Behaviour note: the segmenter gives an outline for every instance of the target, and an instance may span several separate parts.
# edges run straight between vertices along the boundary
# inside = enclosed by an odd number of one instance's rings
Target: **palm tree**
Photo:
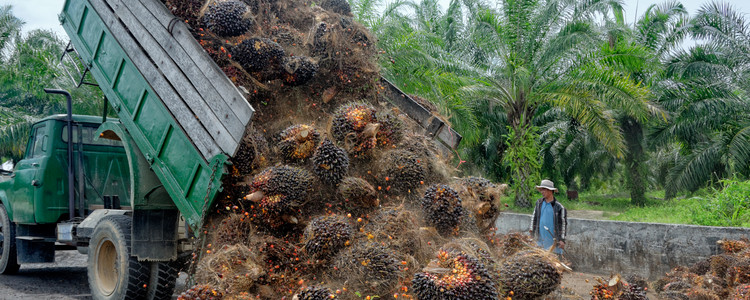
[[[395,1],[386,6],[380,16],[368,10],[377,10],[379,2],[364,0],[352,4],[355,17],[371,29],[378,37],[378,46],[384,53],[381,58],[382,75],[404,91],[427,99],[436,104],[438,111],[449,118],[452,126],[464,135],[463,144],[471,143],[479,139],[476,134],[476,119],[472,110],[456,92],[464,86],[475,83],[474,78],[464,70],[470,68],[459,58],[472,48],[476,49],[468,39],[466,33],[474,17],[471,13],[473,7],[480,5],[472,1],[451,1],[446,11],[441,10],[436,0],[408,1]]]
[[[668,79],[660,84],[659,102],[670,112],[670,122],[654,129],[654,140],[671,147],[676,154],[669,155],[662,165],[669,167],[666,183],[666,198],[674,197],[678,191],[694,191],[709,183],[728,176],[740,175],[749,176],[748,163],[750,159],[750,124],[746,117],[750,111],[748,101],[748,68],[750,64],[750,33],[747,29],[750,24],[728,4],[708,3],[703,5],[691,21],[692,33],[696,38],[705,39],[707,43],[675,54],[668,67]]]
[[[76,101],[73,112],[87,114],[98,114],[102,112],[102,92],[97,88],[88,86],[76,89],[70,81],[63,77],[59,55],[63,52],[64,43],[51,30],[33,30],[21,36],[22,21],[13,15],[11,6],[0,6],[0,118],[0,156],[16,159],[23,155],[28,137],[26,133],[29,126],[26,122],[52,114],[65,112],[65,105],[44,93],[43,88],[59,88],[71,91]]]
[[[61,109],[59,103],[52,102],[50,97],[43,92],[44,87],[61,87],[64,83],[59,64],[59,56],[63,49],[62,42],[50,30],[34,30],[21,37],[16,38],[13,44],[12,50],[8,52],[3,64],[0,68],[0,96],[5,99],[3,106],[12,107],[32,115],[45,115]]]
[[[650,87],[663,78],[664,70],[669,54],[675,50],[689,32],[687,11],[682,4],[676,1],[668,1],[658,5],[651,5],[631,28],[625,25],[620,13],[615,14],[615,20],[608,20],[607,28],[609,37],[601,51],[611,57],[612,66],[637,83],[642,83],[646,86]],[[646,200],[645,196],[647,169],[644,163],[648,158],[648,153],[645,149],[644,129],[647,125],[644,119],[637,116],[626,110],[618,110],[616,115],[625,139],[626,150],[624,160],[625,173],[632,204],[640,206],[645,205]],[[657,116],[652,123],[665,121],[665,114],[650,101],[649,102]]]
[[[747,29],[750,25],[743,14],[736,11],[729,3],[710,2],[703,5],[699,10],[694,18],[692,23],[694,36],[698,39],[707,39],[710,46],[707,50],[721,50],[711,52],[725,60],[733,69],[729,80],[739,88],[745,91],[750,90],[750,72],[747,71],[750,66],[750,29]]]
[[[629,54],[614,55],[597,51],[604,38],[594,23],[596,12],[606,12],[619,6],[619,2],[591,1],[583,2],[554,1],[504,1],[501,12],[484,11],[476,30],[477,35],[486,37],[484,42],[480,43],[492,57],[481,69],[482,83],[464,89],[476,99],[488,99],[506,114],[510,133],[529,133],[533,118],[541,106],[555,107],[568,118],[574,120],[615,157],[623,157],[625,144],[612,109],[622,110],[640,119],[644,119],[658,111],[648,100],[648,90],[628,77],[610,63],[616,57],[625,57]],[[522,207],[530,206],[530,198],[536,182],[532,180],[537,162],[527,156],[514,157],[517,175],[521,174],[527,178],[515,178],[516,204]],[[524,153],[511,144],[506,153]]]
[[[12,5],[4,5],[0,7],[0,62],[3,62],[4,54],[7,50],[8,45],[19,35],[24,22],[12,14]]]
[[[750,124],[746,117],[750,112],[746,93],[733,84],[732,70],[726,61],[701,46],[697,46],[676,56],[669,70],[674,79],[662,83],[662,92],[659,101],[670,113],[670,123],[656,127],[653,133],[654,140],[664,145],[671,145],[675,140],[676,144],[675,150],[678,155],[671,155],[661,164],[669,166],[666,184],[666,198],[672,198],[680,191],[694,191],[712,181],[736,174],[750,175],[747,167],[750,160]]]

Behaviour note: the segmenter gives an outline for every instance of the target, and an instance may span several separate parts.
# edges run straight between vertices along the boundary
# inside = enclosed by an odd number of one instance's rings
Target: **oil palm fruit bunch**
[[[203,15],[202,20],[207,30],[223,37],[233,37],[241,35],[247,32],[253,24],[253,19],[250,10],[246,4],[241,1],[215,1],[209,5]]]
[[[685,293],[689,300],[720,300],[723,299],[711,291],[705,289],[699,288],[692,288]],[[629,300],[636,300],[647,299],[644,292],[643,298],[625,298],[621,297],[618,299]],[[625,294],[622,295],[625,296]]]
[[[253,169],[253,164],[256,157],[256,153],[254,147],[244,139],[240,145],[236,154],[232,159],[233,166],[237,169],[237,171],[240,175],[249,174]]]
[[[628,284],[622,293],[618,298],[620,300],[648,300],[645,289],[637,284]]]
[[[626,281],[630,286],[634,285],[641,289],[645,290],[649,289],[649,285],[647,279],[637,274],[631,274],[626,277]]]
[[[615,295],[613,291],[609,289],[609,288],[606,283],[601,282],[597,284],[596,284],[589,293],[591,296],[591,300],[596,300],[615,299]]]
[[[285,55],[284,49],[277,43],[269,39],[265,38],[253,37],[244,40],[239,44],[231,48],[232,58],[244,68],[247,72],[256,72],[273,69],[281,62]]]
[[[750,259],[746,258],[739,258],[728,268],[726,277],[731,285],[744,284],[750,284]]]
[[[750,240],[746,239],[734,240],[721,240],[717,242],[717,243],[724,252],[725,253],[739,253],[746,249],[750,248]]]
[[[231,214],[223,219],[215,231],[217,233],[213,244],[220,245],[225,245],[244,244],[248,242],[254,230],[248,218],[241,214]]]
[[[462,218],[464,211],[461,205],[461,199],[456,191],[447,185],[439,184],[434,184],[428,188],[421,200],[421,204],[424,214],[426,223],[433,226],[442,234],[450,234],[457,230]]]
[[[300,161],[308,158],[312,155],[320,140],[320,133],[312,126],[304,124],[297,124],[289,127],[282,131],[279,136],[280,140],[278,146],[281,156],[288,161]]]
[[[237,172],[235,175],[246,175],[250,174],[260,165],[261,165],[266,158],[265,156],[268,151],[268,144],[264,136],[253,127],[252,125],[248,130],[246,135],[242,138],[241,143],[236,154],[231,159],[233,165]]]
[[[285,165],[280,166],[270,167],[265,169],[255,176],[254,176],[250,186],[256,192],[260,191],[263,194],[257,194],[254,198],[249,200],[258,199],[263,196],[282,195],[286,199],[290,201],[297,201],[306,199],[307,195],[311,189],[313,177],[307,170],[296,167]]]
[[[374,187],[370,183],[363,179],[354,177],[346,177],[340,182],[337,191],[339,196],[347,202],[359,207],[375,207],[379,205],[379,201]]]
[[[736,262],[737,258],[734,256],[726,254],[721,254],[717,255],[709,256],[710,269],[710,273],[718,277],[724,277],[730,266]]]
[[[178,300],[218,300],[223,299],[223,294],[220,290],[215,289],[208,285],[196,285],[181,294],[178,298]]]
[[[324,9],[345,15],[351,15],[351,8],[349,4],[346,0],[324,0],[320,2],[320,6]]]
[[[703,259],[690,266],[689,271],[698,275],[703,275],[707,273],[710,269],[710,263],[708,259]]]
[[[381,244],[372,242],[361,242],[339,253],[335,259],[334,266],[339,271],[336,276],[349,282],[355,290],[361,290],[368,294],[373,293],[382,297],[392,294],[393,290],[398,286],[400,274],[400,267],[398,254],[391,249]]]
[[[343,248],[349,244],[354,232],[346,217],[335,215],[319,216],[311,221],[306,228],[303,234],[304,247],[309,254],[320,259],[326,259],[331,257]]]
[[[250,184],[252,192],[243,198],[254,203],[252,212],[253,212],[251,220],[255,223],[267,226],[271,228],[277,228],[282,225],[290,223],[296,224],[297,222],[293,209],[296,205],[305,200],[311,188],[313,179],[311,174],[307,171],[296,167],[286,166],[281,166],[277,167],[271,167],[262,171],[253,178]]]
[[[726,297],[729,292],[726,288],[731,281],[728,279],[723,278],[719,278],[710,274],[707,274],[703,276],[699,276],[700,280],[698,282],[697,287],[707,290],[711,291],[719,296]]]
[[[513,295],[512,299],[537,299],[545,296],[552,292],[560,285],[561,279],[561,275],[547,258],[539,254],[532,252],[521,252],[504,261],[499,268],[499,274],[501,283],[505,291],[507,296]]]
[[[426,177],[426,168],[423,161],[412,153],[404,150],[392,150],[383,154],[377,165],[379,166],[378,177],[380,184],[387,190],[399,193],[408,193],[423,184]]]
[[[315,56],[327,57],[326,53],[328,45],[328,43],[325,37],[327,32],[329,31],[327,23],[323,22],[319,22],[315,27],[315,32],[313,36],[313,43],[311,53]]]
[[[681,292],[675,291],[667,291],[659,294],[660,298],[660,299],[667,300],[687,300],[691,299],[688,296]]]
[[[337,142],[344,144],[350,153],[354,153],[358,155],[364,153],[373,148],[377,145],[377,135],[380,125],[377,121],[376,116],[377,112],[372,106],[362,103],[350,103],[342,106],[337,109],[333,117],[331,130],[332,136]]]
[[[417,300],[448,300],[461,299],[484,300],[493,300],[498,298],[498,289],[488,269],[476,259],[466,254],[457,251],[439,250],[436,259],[432,260],[421,272],[415,274],[411,284]]]
[[[318,64],[309,57],[300,56],[286,57],[282,63],[282,68],[285,73],[282,77],[285,83],[292,86],[297,86],[305,84],[313,78],[318,71]]]
[[[339,184],[348,171],[349,165],[349,158],[346,151],[336,146],[328,139],[324,139],[322,143],[317,148],[312,156],[313,168],[314,173],[325,183],[332,186]]]
[[[391,248],[401,253],[415,257],[428,259],[432,257],[435,249],[431,249],[422,245],[430,242],[426,241],[432,237],[439,238],[437,232],[423,227],[414,212],[408,209],[389,207],[384,207],[373,213],[373,216],[370,220],[363,228],[365,234],[374,241],[385,243]]]
[[[264,236],[259,246],[256,246],[254,250],[259,251],[262,255],[262,260],[265,264],[267,269],[272,277],[277,277],[280,275],[288,274],[288,272],[297,271],[305,268],[306,263],[304,258],[302,249],[294,243],[283,238],[278,238],[271,236]]]
[[[395,116],[390,112],[386,111],[384,112],[378,112],[376,115],[376,120],[380,125],[377,132],[376,136],[377,142],[377,146],[382,147],[391,145],[395,145],[401,141],[403,134],[403,123]]]
[[[514,232],[503,235],[498,242],[499,252],[504,257],[509,257],[523,250],[536,245],[531,236],[520,232]]]
[[[482,177],[470,176],[468,177],[460,178],[459,181],[465,186],[474,190],[475,190],[479,191],[492,186],[493,185],[489,180]]]
[[[309,286],[302,289],[298,294],[293,297],[293,300],[325,300],[336,299],[335,295],[331,291],[331,290],[325,287],[313,286]]]
[[[735,287],[732,291],[730,295],[729,299],[735,300],[735,299],[739,300],[743,300],[750,299],[750,284],[743,284]]]

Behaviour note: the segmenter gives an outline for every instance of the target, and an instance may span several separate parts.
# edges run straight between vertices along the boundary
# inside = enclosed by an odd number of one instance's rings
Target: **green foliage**
[[[565,117],[558,108],[552,108],[541,113],[535,118],[534,123],[539,124],[542,162],[542,172],[545,177],[565,185],[568,190],[584,191],[593,188],[601,191],[602,187],[598,183],[609,179],[618,174],[616,157],[609,152],[586,130],[574,119]]]
[[[9,43],[19,35],[24,22],[12,14],[12,5],[4,5],[0,7],[0,50],[5,49]],[[2,56],[2,52],[0,52],[0,57]]]
[[[69,90],[74,98],[74,114],[101,114],[103,96],[99,88],[88,86],[77,88],[63,73],[63,65],[59,59],[65,44],[56,34],[49,30],[33,30],[21,36],[23,21],[13,15],[11,5],[0,6],[0,157],[11,158],[18,161],[23,156],[28,138],[30,124],[28,120],[38,119],[51,114],[67,113],[63,97],[46,95],[43,88],[53,88]]]
[[[692,220],[694,211],[693,208],[697,203],[697,198],[675,199],[665,201],[659,200],[647,200],[645,207],[633,207],[629,206],[621,209],[621,213],[611,217],[612,220],[635,222],[664,223],[669,224],[693,224]]]
[[[506,137],[506,142],[508,147],[503,158],[503,163],[510,169],[513,180],[511,184],[511,189],[515,195],[515,201],[516,206],[524,208],[531,207],[536,184],[540,181],[540,171],[541,165],[539,159],[539,147],[537,142],[538,138],[536,131],[538,129],[531,125],[527,125],[516,128],[508,127],[508,134]]]
[[[750,181],[738,181],[734,179],[721,180],[723,187],[719,190],[715,190],[713,194],[706,198],[702,199],[693,209],[693,222],[698,225],[717,226],[741,226],[745,227],[750,226]]]
[[[16,162],[23,158],[26,148],[28,140],[31,134],[31,122],[24,122],[4,127],[0,132],[0,157],[3,157],[11,159]]]

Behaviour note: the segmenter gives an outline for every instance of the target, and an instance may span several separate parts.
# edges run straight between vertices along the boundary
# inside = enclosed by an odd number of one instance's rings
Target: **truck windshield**
[[[96,129],[93,125],[88,125],[84,124],[81,129],[83,138],[82,140],[82,144],[95,145],[114,146],[121,147],[122,145],[121,141],[106,139],[101,139],[95,140],[94,137]],[[68,142],[68,126],[64,125],[62,132],[62,141],[66,143]],[[73,143],[79,143],[78,130],[78,126],[74,125],[73,136]]]

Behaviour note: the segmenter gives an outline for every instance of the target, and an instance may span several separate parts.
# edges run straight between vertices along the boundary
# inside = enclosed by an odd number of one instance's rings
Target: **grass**
[[[708,198],[714,197],[715,192],[707,191],[699,191],[690,197],[667,200],[663,200],[664,196],[664,190],[647,192],[647,201],[644,207],[631,206],[629,194],[625,192],[610,194],[602,194],[594,192],[587,192],[579,194],[579,198],[575,200],[568,199],[565,194],[560,193],[556,194],[556,199],[562,203],[568,211],[585,210],[602,211],[602,218],[609,220],[657,223],[700,225],[696,219],[697,215],[706,214],[704,207]],[[503,197],[502,202],[509,205],[507,211],[532,214],[533,208],[518,208],[513,203],[513,195]]]

